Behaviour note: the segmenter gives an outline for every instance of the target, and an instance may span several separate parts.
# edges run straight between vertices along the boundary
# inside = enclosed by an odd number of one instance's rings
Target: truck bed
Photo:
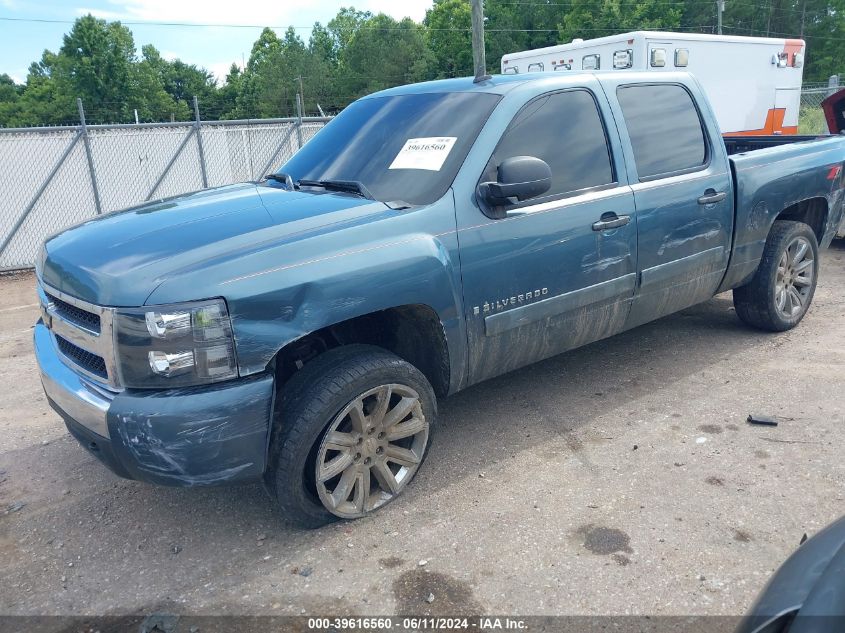
[[[823,247],[828,245],[841,221],[842,212],[840,179],[845,155],[845,135],[824,135],[820,136],[787,136],[729,137],[725,139],[734,180],[735,202],[735,230],[733,254],[726,277],[722,285],[723,290],[746,283],[756,270],[772,223],[781,212],[803,201],[810,201],[816,205],[819,226],[815,227]]]
[[[749,136],[740,135],[734,136],[727,135],[723,137],[728,155],[732,155],[774,147],[798,143],[804,143],[833,137],[837,135],[825,134],[827,135],[771,135]]]

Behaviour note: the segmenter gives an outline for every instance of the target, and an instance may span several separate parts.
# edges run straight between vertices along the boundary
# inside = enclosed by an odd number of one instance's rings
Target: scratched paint
[[[622,330],[630,306],[630,301],[610,301],[585,307],[516,328],[493,337],[475,333],[469,344],[475,353],[473,357],[472,375],[479,380],[498,375],[612,335]]]
[[[270,428],[274,381],[270,374],[227,385],[156,392],[153,398],[137,392],[117,395],[109,411],[109,427],[114,451],[134,478],[161,484],[185,486],[213,485],[218,483],[258,479],[265,469],[265,458]]]
[[[705,250],[718,239],[723,230],[722,223],[712,219],[695,219],[676,228],[666,235],[664,241],[660,246],[657,252],[660,256],[680,250],[691,244],[698,250]]]

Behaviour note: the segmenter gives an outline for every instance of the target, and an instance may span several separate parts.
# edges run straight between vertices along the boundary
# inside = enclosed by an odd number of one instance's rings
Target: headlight
[[[207,301],[119,310],[115,314],[117,358],[123,382],[129,388],[167,388],[192,386],[231,379],[238,375],[231,325],[225,302],[221,299]]]

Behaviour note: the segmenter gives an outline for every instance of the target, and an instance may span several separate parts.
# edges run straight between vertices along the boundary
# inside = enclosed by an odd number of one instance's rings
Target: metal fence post
[[[191,136],[198,132],[198,128],[194,125],[189,130],[184,139],[161,173],[146,197],[144,201],[149,201],[154,195],[177,160],[191,138]]]
[[[203,145],[201,131],[201,122],[198,104],[198,100],[195,95],[193,98],[193,103],[195,118],[196,137],[197,139],[200,165],[203,187],[208,188],[208,184],[207,171]]]
[[[297,92],[296,97],[297,119],[296,125],[297,137],[298,148],[301,148],[303,144],[301,127],[302,125],[302,105],[301,94]]]
[[[268,160],[260,172],[259,178],[263,178],[267,174],[268,174],[276,159],[288,142],[295,128],[296,127],[292,125],[285,133],[277,147],[276,147]]]
[[[94,198],[96,211],[97,215],[102,214],[102,210],[99,192],[91,149],[88,134],[83,104],[81,98],[77,98],[77,103],[80,120],[80,131],[82,136],[89,172]]]
[[[827,96],[831,96],[839,90],[840,80],[839,75],[833,75],[829,77],[828,86]]]

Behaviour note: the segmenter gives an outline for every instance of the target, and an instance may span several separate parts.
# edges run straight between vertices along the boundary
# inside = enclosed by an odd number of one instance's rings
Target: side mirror
[[[550,190],[552,176],[550,167],[546,162],[538,158],[530,156],[516,156],[505,159],[498,167],[497,181],[481,183],[478,188],[479,195],[492,205],[497,206],[508,204],[514,198],[519,201],[536,197]]]

